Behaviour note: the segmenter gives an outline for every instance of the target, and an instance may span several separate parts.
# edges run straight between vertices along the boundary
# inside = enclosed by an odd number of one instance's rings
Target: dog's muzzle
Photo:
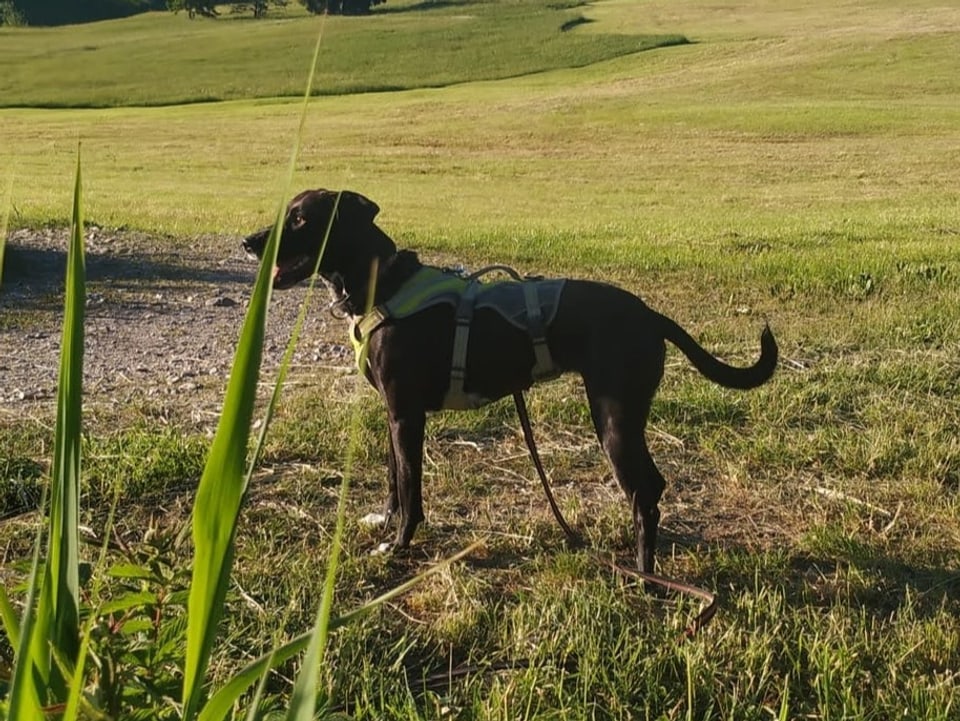
[[[246,237],[241,243],[243,250],[249,255],[261,258],[271,229],[268,227]]]

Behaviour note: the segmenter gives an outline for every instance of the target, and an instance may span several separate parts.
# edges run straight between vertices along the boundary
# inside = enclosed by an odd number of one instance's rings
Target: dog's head
[[[380,209],[375,203],[359,193],[344,190],[340,192],[323,189],[315,189],[302,192],[292,199],[288,205],[282,231],[273,280],[274,288],[284,289],[310,277],[313,272],[329,225],[330,231],[319,268],[320,274],[326,278],[344,274],[353,267],[368,267],[373,256],[386,257],[396,251],[395,245],[373,222]],[[246,252],[261,259],[272,225],[245,238],[242,244]]]

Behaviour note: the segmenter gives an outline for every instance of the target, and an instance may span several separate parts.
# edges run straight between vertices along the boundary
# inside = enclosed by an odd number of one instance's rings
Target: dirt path
[[[153,400],[178,406],[196,417],[217,414],[257,268],[239,248],[239,238],[204,237],[189,243],[142,234],[89,228],[86,235],[87,290],[84,389],[88,404],[115,406]],[[67,238],[67,230],[18,230],[9,235],[0,295],[0,421],[46,413],[56,398]],[[352,353],[345,345],[344,327],[321,310],[327,299],[325,290],[318,289],[294,359],[294,365],[350,366]],[[270,371],[278,365],[305,291],[274,294],[269,319],[263,369]]]

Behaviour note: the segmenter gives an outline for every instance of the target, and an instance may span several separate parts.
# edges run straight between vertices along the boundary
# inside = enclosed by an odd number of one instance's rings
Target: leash
[[[582,538],[569,526],[554,498],[541,461],[534,438],[524,397],[522,391],[517,391],[513,396],[518,416],[526,443],[551,509],[555,518],[565,533],[569,548],[580,548],[586,545]]]
[[[715,594],[686,583],[657,574],[644,572],[632,569],[593,553],[595,561],[612,569],[615,573],[655,585],[672,592],[684,594],[700,599],[704,604],[698,614],[685,629],[678,642],[691,638],[709,623],[718,610],[718,602]],[[522,391],[517,391],[513,396],[518,416],[527,446],[555,519],[563,530],[570,548],[579,548],[587,545],[580,536],[569,526],[554,498],[539,455]]]

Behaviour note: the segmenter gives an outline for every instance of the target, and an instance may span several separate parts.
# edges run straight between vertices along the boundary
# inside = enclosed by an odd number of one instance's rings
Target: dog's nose
[[[265,244],[266,239],[271,229],[267,228],[245,237],[241,242],[241,246],[246,253],[254,255],[258,257],[262,254]]]

